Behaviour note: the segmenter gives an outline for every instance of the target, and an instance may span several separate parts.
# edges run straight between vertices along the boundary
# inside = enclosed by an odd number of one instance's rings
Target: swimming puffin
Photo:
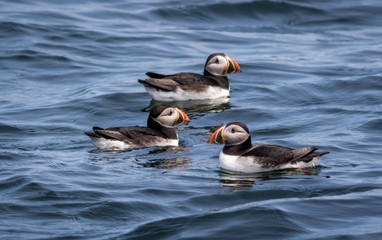
[[[313,167],[319,165],[321,157],[330,152],[314,152],[318,149],[313,146],[296,149],[275,145],[258,145],[252,146],[250,132],[246,125],[240,122],[230,122],[215,131],[208,140],[208,143],[221,144],[225,143],[225,145],[220,154],[219,158],[221,168],[235,172],[250,173],[292,168],[304,168]]]
[[[104,129],[99,127],[93,127],[93,132],[85,132],[85,134],[89,136],[96,148],[103,150],[123,150],[157,146],[178,146],[179,142],[178,137],[173,126],[176,125],[181,125],[190,122],[189,117],[180,109],[171,107],[166,104],[156,104],[151,110],[147,122],[147,127],[136,126],[126,127],[113,127]]]
[[[143,84],[147,91],[154,100],[163,101],[182,101],[189,100],[212,99],[229,96],[230,87],[228,77],[227,79],[227,74],[231,74],[241,72],[240,66],[232,59],[223,53],[214,53],[209,56],[206,61],[203,75],[187,72],[183,72],[169,75],[165,75],[151,72],[147,72],[146,75],[150,77],[150,79],[142,80],[138,80],[139,83]]]

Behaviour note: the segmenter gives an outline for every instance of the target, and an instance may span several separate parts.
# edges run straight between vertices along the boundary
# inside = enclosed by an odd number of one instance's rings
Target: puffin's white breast
[[[290,163],[285,164],[272,168],[263,168],[260,164],[256,163],[252,157],[247,157],[228,155],[224,154],[222,150],[219,157],[221,168],[231,171],[246,173],[251,173],[269,171],[282,169],[295,168],[304,168],[315,167],[320,164],[321,156],[315,157],[309,162],[297,162],[292,164]]]
[[[212,99],[230,96],[229,95],[230,90],[228,89],[223,89],[219,87],[211,86],[210,86],[204,91],[185,91],[179,88],[178,87],[176,91],[160,91],[150,87],[145,87],[147,92],[149,93],[154,100],[163,101],[180,101],[191,100]]]
[[[94,146],[101,150],[124,150],[138,148],[157,146],[161,147],[166,146],[178,146],[179,144],[179,140],[177,139],[168,139],[160,138],[162,139],[155,142],[151,142],[146,145],[143,145],[129,144],[125,142],[117,140],[106,139],[104,138],[91,137],[92,143],[93,141]]]
[[[254,162],[252,158],[248,157],[244,157],[229,155],[224,154],[222,150],[219,157],[220,163],[221,168],[231,171],[246,173],[251,173],[258,172],[267,171],[270,169],[265,169],[261,167],[261,165]]]

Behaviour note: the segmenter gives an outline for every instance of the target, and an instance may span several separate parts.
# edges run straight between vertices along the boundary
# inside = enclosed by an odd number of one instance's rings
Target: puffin
[[[227,74],[231,74],[241,72],[241,69],[237,62],[223,53],[213,53],[207,58],[204,69],[203,75],[195,73],[187,72],[176,73],[176,74],[165,75],[152,72],[148,72],[145,74],[151,78],[144,80],[139,79],[138,82],[142,84],[154,100],[161,101],[182,101],[193,100],[214,99],[229,96],[230,88],[229,82]]]
[[[298,168],[296,169],[314,167],[320,164],[321,157],[330,152],[316,152],[317,148],[312,146],[297,149],[276,145],[257,145],[253,146],[251,142],[251,136],[248,128],[243,122],[231,122],[216,130],[210,137],[207,143],[220,144],[225,144],[219,156],[220,165],[222,169],[228,170],[233,172],[250,173],[262,172],[283,169]]]
[[[86,135],[90,137],[95,147],[101,150],[123,150],[143,148],[157,146],[161,147],[166,146],[179,146],[179,141],[178,136],[174,128],[174,125],[181,125],[190,122],[189,117],[181,110],[163,103],[159,104],[156,104],[151,110],[147,120],[147,127],[139,126],[117,127],[112,127],[104,129],[99,127],[93,127],[93,132],[85,132]]]

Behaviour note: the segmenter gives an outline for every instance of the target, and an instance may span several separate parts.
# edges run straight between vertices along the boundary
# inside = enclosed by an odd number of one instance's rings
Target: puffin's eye
[[[231,131],[232,133],[236,133],[236,131],[233,127]]]
[[[219,60],[220,59],[216,58],[215,63],[219,64]]]
[[[171,116],[172,115],[172,111],[170,110],[165,112],[164,112],[163,116]]]

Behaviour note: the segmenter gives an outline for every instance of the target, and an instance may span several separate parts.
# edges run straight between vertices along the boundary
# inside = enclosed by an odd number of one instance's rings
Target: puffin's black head
[[[224,53],[212,53],[214,54],[210,54],[207,59],[205,65],[206,67],[208,63],[212,58],[213,58],[217,56],[221,56],[225,58],[227,55]]]
[[[150,112],[150,116],[155,119],[156,118],[167,108],[168,108],[172,107],[167,104],[161,103],[160,103],[158,104],[157,104],[152,108]]]
[[[250,134],[248,127],[243,123],[241,122],[231,122],[227,124],[226,123],[225,128],[227,128],[231,125],[233,125],[238,126],[242,128],[249,134]]]
[[[175,125],[181,125],[190,122],[190,120],[188,116],[181,110],[177,108],[172,107],[166,104],[160,103],[162,104],[156,104],[152,109],[149,116],[148,120],[148,124],[149,126],[150,118],[161,124],[163,126],[171,127]]]
[[[250,135],[248,127],[244,124],[240,122],[231,122],[221,127],[214,132],[208,140],[208,143],[221,144],[225,143],[227,145],[225,146],[232,145],[237,145],[247,141],[251,142],[250,137]]]
[[[222,53],[214,53],[209,56],[206,61],[205,66],[205,71],[212,75],[217,76],[226,76],[227,74],[236,73],[241,71],[240,66],[233,59],[229,58],[226,54]]]

